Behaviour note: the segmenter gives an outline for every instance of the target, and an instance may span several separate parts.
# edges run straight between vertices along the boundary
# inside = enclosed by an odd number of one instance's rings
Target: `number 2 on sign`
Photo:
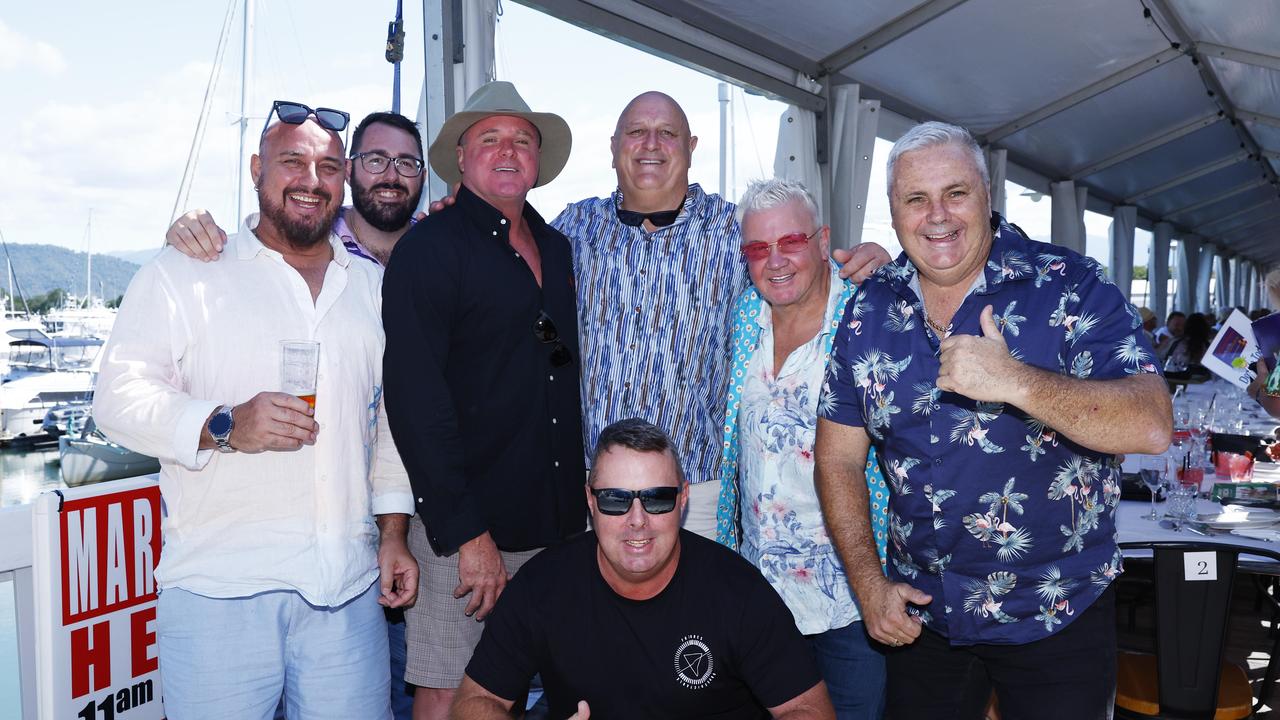
[[[1213,581],[1217,579],[1217,557],[1215,552],[1209,551],[1207,552],[1192,552],[1184,554],[1184,581]]]

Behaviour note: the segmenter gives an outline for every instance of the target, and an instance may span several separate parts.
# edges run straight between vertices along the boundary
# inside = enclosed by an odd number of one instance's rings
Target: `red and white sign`
[[[37,675],[39,717],[61,720],[149,720],[163,718],[156,634],[156,583],[154,572],[161,553],[161,495],[156,480],[128,479],[43,494],[35,503],[33,516]]]

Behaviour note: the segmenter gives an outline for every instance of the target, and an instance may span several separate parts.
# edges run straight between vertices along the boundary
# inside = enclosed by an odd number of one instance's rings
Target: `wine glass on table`
[[[1156,510],[1156,495],[1165,482],[1163,468],[1156,465],[1155,461],[1165,464],[1166,458],[1158,457],[1156,458],[1144,458],[1139,470],[1140,477],[1151,494],[1151,510],[1149,514],[1141,517],[1150,520],[1159,520],[1160,517]]]

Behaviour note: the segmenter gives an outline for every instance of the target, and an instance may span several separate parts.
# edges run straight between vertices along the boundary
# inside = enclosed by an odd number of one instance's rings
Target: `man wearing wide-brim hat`
[[[511,575],[538,550],[585,529],[584,458],[580,413],[578,332],[570,244],[525,201],[529,189],[551,182],[566,164],[572,141],[567,123],[555,114],[532,111],[510,82],[490,82],[475,92],[463,109],[448,119],[427,153],[432,169],[447,182],[460,182],[455,204],[420,221],[396,247],[385,277],[383,292],[385,398],[393,435],[411,479],[418,514],[410,530],[410,544],[422,565],[422,595],[407,615],[409,656],[406,680],[416,685],[415,718],[444,717],[481,631],[481,624]]]

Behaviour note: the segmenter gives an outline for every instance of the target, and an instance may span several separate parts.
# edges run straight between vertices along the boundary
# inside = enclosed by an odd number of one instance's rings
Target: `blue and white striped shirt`
[[[741,237],[733,204],[692,184],[676,223],[651,232],[621,223],[616,214],[619,193],[571,204],[551,223],[572,241],[578,303],[585,446],[590,453],[601,430],[613,421],[635,416],[659,425],[672,437],[690,483],[718,480],[728,367],[731,315],[737,298],[750,282],[740,251]]]

